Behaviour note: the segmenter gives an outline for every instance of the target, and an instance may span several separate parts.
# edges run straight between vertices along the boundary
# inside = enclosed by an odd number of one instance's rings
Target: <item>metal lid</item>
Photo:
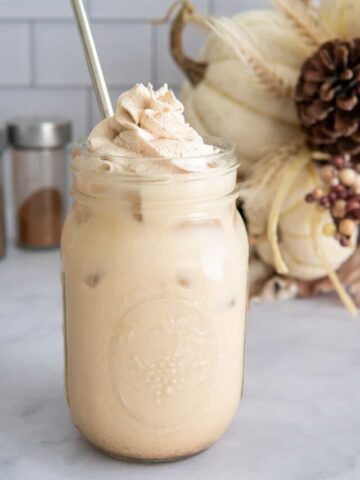
[[[32,148],[36,149],[47,148],[58,148],[64,146],[71,141],[72,133],[71,122],[59,118],[37,117],[29,117],[27,118],[16,118],[8,122],[8,129],[9,141],[14,147],[21,148]]]
[[[6,126],[1,124],[0,125],[0,151],[4,150],[7,144],[7,133]]]

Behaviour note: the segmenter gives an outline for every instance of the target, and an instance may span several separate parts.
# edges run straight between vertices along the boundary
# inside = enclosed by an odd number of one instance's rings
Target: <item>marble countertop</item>
[[[358,480],[360,475],[360,319],[351,318],[334,297],[308,301],[294,301],[253,306],[249,314],[246,364],[245,393],[234,422],[223,438],[212,448],[198,456],[177,463],[158,465],[138,465],[123,463],[103,456],[85,442],[71,423],[64,400],[62,366],[61,300],[59,274],[59,255],[58,251],[37,253],[12,250],[0,265],[0,480],[82,480],[116,480],[120,478],[128,480],[170,480],[199,479],[234,480]]]

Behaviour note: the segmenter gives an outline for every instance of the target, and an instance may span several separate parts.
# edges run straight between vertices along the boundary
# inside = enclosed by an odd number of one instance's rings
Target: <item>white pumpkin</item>
[[[346,28],[354,35],[360,27],[350,16],[360,17],[360,0],[321,0],[320,25],[304,2],[299,0],[273,0],[280,11],[251,11],[237,15],[231,20],[241,28],[236,28],[228,19],[211,19],[205,22],[215,32],[209,35],[198,64],[193,62],[175,48],[179,39],[174,28],[172,39],[172,51],[177,62],[192,80],[183,87],[183,98],[188,121],[203,135],[223,136],[237,144],[239,156],[242,160],[241,168],[242,178],[240,184],[249,233],[256,241],[255,249],[259,257],[278,274],[303,281],[314,281],[329,276],[344,304],[354,313],[355,308],[335,273],[354,253],[356,246],[355,234],[349,247],[342,247],[335,238],[324,233],[324,225],[333,223],[330,212],[305,202],[305,196],[321,183],[309,151],[305,147],[292,93],[296,86],[302,65],[325,40],[337,37],[347,37]]]
[[[267,151],[290,142],[299,137],[299,125],[292,98],[275,96],[264,89],[231,50],[216,35],[210,34],[200,58],[207,63],[204,79],[196,86],[188,84],[184,87],[183,98],[188,121],[202,134],[221,136],[231,140],[237,144],[239,154],[243,161],[242,167],[245,171]],[[302,62],[313,51],[278,12],[257,10],[239,14],[233,18],[234,22],[242,26],[251,37],[252,42],[270,66],[290,82],[295,85]]]
[[[325,235],[323,229],[326,224],[331,224],[332,220],[329,211],[320,209],[316,205],[305,203],[304,199],[307,193],[322,185],[321,181],[307,151],[298,154],[299,159],[307,156],[310,160],[302,166],[297,174],[294,182],[288,186],[288,192],[280,207],[279,218],[277,229],[279,250],[289,276],[302,280],[312,281],[326,276],[328,271],[324,264],[324,259],[327,265],[332,271],[336,271],[354,252],[356,247],[356,241],[354,237],[350,246],[346,248],[341,246],[334,237]],[[261,211],[257,211],[253,213],[251,209],[247,210],[249,234],[259,239],[256,246],[257,252],[261,259],[276,269],[276,263],[274,259],[274,251],[268,239],[268,223],[270,216],[271,203]],[[283,177],[279,176],[273,188],[276,189],[280,188]],[[317,217],[314,229],[314,216]]]
[[[360,36],[360,0],[321,0],[320,7],[320,21],[330,38],[337,38],[350,39]]]

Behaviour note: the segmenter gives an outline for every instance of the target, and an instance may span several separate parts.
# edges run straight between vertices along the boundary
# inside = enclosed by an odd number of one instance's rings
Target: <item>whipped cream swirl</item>
[[[79,157],[75,157],[74,166],[90,169],[112,171],[123,171],[128,169],[124,165],[129,166],[129,159],[134,158],[131,170],[141,174],[151,172],[153,168],[158,169],[160,163],[163,167],[167,163],[167,167],[174,167],[181,171],[199,171],[210,168],[211,154],[216,153],[215,147],[205,144],[201,136],[186,122],[183,114],[184,108],[181,102],[177,100],[173,92],[165,85],[155,91],[150,83],[147,87],[142,84],[138,84],[118,98],[115,115],[110,118],[103,120],[93,129],[88,138],[88,150],[97,154],[96,159],[92,158],[87,164]],[[159,159],[167,159],[169,162],[159,162]]]

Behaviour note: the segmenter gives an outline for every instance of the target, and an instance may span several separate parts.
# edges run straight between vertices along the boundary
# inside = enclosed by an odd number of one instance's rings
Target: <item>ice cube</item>
[[[184,220],[178,223],[175,228],[177,229],[198,228],[222,228],[222,224],[219,218],[200,218],[198,219],[190,219]]]
[[[190,284],[190,283],[189,279],[183,276],[178,276],[177,279],[178,286],[179,285],[184,288],[189,288]]]
[[[132,191],[127,192],[126,198],[127,200],[130,204],[132,214],[135,219],[139,222],[143,221],[143,216],[141,210],[141,197],[139,192],[134,190],[130,190]]]
[[[85,277],[83,279],[84,282],[88,287],[93,288],[97,287],[100,282],[103,276],[98,273],[92,273],[90,274],[89,274]]]
[[[85,206],[78,203],[74,203],[73,208],[73,215],[75,219],[76,222],[80,225],[86,223],[90,218],[92,213],[90,208]]]

